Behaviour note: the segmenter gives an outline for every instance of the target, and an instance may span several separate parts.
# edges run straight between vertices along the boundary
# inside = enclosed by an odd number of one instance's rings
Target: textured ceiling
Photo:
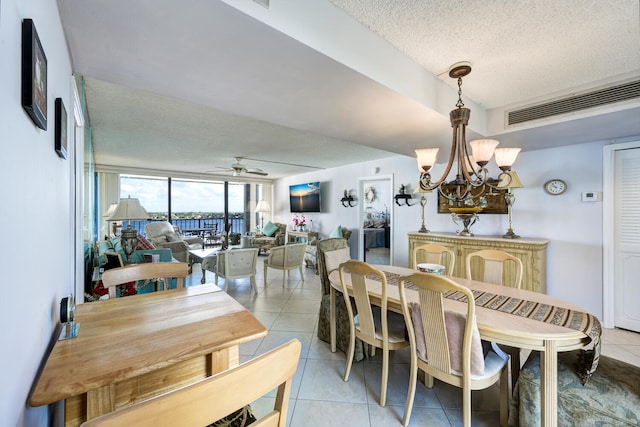
[[[489,1],[303,0],[271,0],[271,9],[265,9],[247,0],[153,0],[117,0],[84,2],[57,0],[75,71],[84,80],[97,164],[206,174],[231,164],[237,155],[266,161],[242,161],[250,168],[262,168],[273,178],[398,154],[413,155],[413,149],[429,145],[448,146],[451,132],[447,114],[455,102],[455,94],[446,86],[455,84],[444,72],[454,61],[471,60],[474,70],[464,81],[464,94],[489,112],[508,105],[519,105],[628,78],[640,78],[640,9],[638,0]],[[502,144],[532,149],[640,134],[640,103],[629,109],[605,111],[569,121],[541,123],[500,133]],[[421,101],[421,94],[378,80],[397,65],[381,54],[390,47],[425,73],[416,79],[435,94],[430,105]],[[365,47],[358,54],[340,58],[340,40],[331,39],[340,30]],[[348,62],[353,57],[353,63],[370,61],[374,66],[358,68]],[[486,126],[470,129],[470,137],[477,137]],[[428,82],[432,76],[447,92]],[[357,32],[365,26],[370,38]],[[483,117],[477,109],[471,117]],[[297,33],[304,42],[288,35]]]
[[[640,69],[640,10],[638,0],[463,0],[459,1],[363,0],[329,0],[366,27],[384,38],[433,74],[439,75],[450,84],[454,83],[446,73],[451,64],[461,61],[470,61],[473,66],[473,73],[464,80],[464,93],[488,109],[515,103],[522,103],[530,99],[607,79]]]

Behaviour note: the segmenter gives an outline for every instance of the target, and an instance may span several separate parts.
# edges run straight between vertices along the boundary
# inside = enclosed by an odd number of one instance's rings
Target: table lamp
[[[120,199],[118,204],[115,210],[108,218],[109,221],[127,221],[127,228],[121,232],[121,238],[122,246],[126,256],[127,264],[131,263],[131,256],[137,247],[138,241],[137,234],[139,232],[131,227],[131,221],[134,220],[149,219],[149,214],[142,206],[137,198],[129,197],[125,199]]]
[[[256,212],[260,212],[261,224],[261,228],[264,228],[263,213],[266,212],[270,212],[271,208],[269,204],[266,200],[260,200],[257,205],[256,208]]]
[[[508,230],[506,234],[501,237],[511,239],[517,239],[521,236],[515,234],[512,228],[512,207],[515,202],[515,195],[511,191],[512,188],[522,188],[523,186],[517,174],[514,170],[511,170],[506,172],[511,179],[507,183],[505,177],[500,184],[504,184],[504,186],[499,184],[499,188],[506,188],[507,192],[505,195],[505,201],[507,205],[508,213]]]
[[[421,228],[417,231],[420,233],[431,233],[425,226],[424,215],[424,210],[426,203],[426,199],[425,194],[433,191],[421,185],[421,180],[416,186],[416,192],[420,194],[421,198],[420,197],[421,213]]]

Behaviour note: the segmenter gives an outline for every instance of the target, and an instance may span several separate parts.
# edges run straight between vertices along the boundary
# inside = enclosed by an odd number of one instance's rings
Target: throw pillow
[[[330,251],[324,252],[324,258],[327,274],[331,273],[334,270],[338,269],[341,263],[345,262],[351,259],[350,256],[350,249],[347,247],[341,249]]]
[[[168,242],[175,242],[182,241],[182,240],[178,234],[174,233],[169,233],[165,235]]]
[[[464,329],[466,325],[466,315],[456,312],[445,310],[445,321],[451,366],[452,370],[462,372],[462,355],[464,333]],[[472,375],[483,375],[485,370],[484,359],[484,353],[478,329],[474,318],[472,335],[470,369]],[[413,302],[409,304],[416,337],[416,350],[420,359],[427,360],[427,351],[424,336],[420,305]]]
[[[268,237],[272,237],[278,229],[279,228],[275,225],[270,221],[264,226],[263,230],[264,235]]]
[[[342,238],[343,236],[341,226],[339,225],[330,233],[329,237],[332,238]]]
[[[155,247],[152,243],[139,233],[138,234],[138,242],[137,249],[143,249],[141,250],[149,249],[147,250],[154,249],[155,249]]]

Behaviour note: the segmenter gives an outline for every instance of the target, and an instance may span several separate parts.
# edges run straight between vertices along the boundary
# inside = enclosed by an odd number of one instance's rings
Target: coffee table
[[[193,264],[197,263],[201,263],[202,271],[202,276],[201,283],[204,284],[206,280],[205,275],[207,270],[214,271],[215,267],[215,261],[217,258],[217,253],[221,248],[209,248],[207,249],[197,249],[189,250],[189,273],[192,274],[192,268]]]

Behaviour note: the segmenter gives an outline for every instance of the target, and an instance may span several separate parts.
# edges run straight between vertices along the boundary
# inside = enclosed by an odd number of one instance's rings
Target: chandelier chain
[[[461,98],[462,92],[462,77],[458,77],[458,100],[456,104],[456,107],[460,108],[464,107],[464,104]]]

